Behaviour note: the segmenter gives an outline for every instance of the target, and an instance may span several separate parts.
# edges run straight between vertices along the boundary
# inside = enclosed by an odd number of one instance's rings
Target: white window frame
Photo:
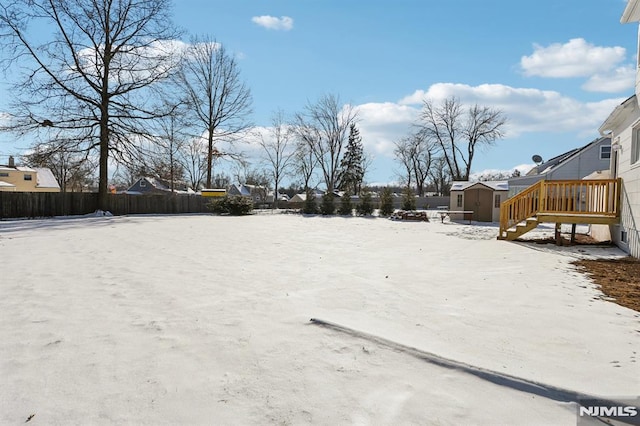
[[[494,194],[494,208],[500,208],[501,200],[501,194]]]
[[[640,126],[638,126],[633,128],[632,140],[631,143],[631,152],[630,165],[637,164],[640,159]]]
[[[612,149],[611,145],[602,145],[604,146],[600,146],[600,159],[602,160],[611,158],[612,150]]]
[[[463,203],[463,194],[457,194],[457,198],[456,207],[462,207]]]

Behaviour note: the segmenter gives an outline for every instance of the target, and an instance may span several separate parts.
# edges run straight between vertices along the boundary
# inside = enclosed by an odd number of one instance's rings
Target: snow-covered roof
[[[46,168],[37,168],[35,170],[37,174],[37,186],[41,188],[54,188],[61,189],[55,177],[50,169]]]
[[[483,185],[495,191],[508,191],[509,188],[508,181],[485,181],[481,182],[459,181],[454,181],[451,185],[451,191],[463,191],[468,188],[478,184]]]
[[[4,181],[0,181],[0,187],[5,187],[7,188],[14,187],[16,186],[12,184]]]

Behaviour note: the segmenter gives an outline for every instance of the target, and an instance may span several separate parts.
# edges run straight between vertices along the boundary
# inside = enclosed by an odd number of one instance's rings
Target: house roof
[[[12,184],[4,181],[0,181],[0,187],[7,187],[7,188],[11,187],[15,187],[16,186]]]
[[[37,186],[41,188],[55,188],[60,189],[60,186],[55,177],[50,169],[46,168],[37,168],[35,170],[37,174]]]
[[[606,136],[610,132],[616,127],[624,121],[629,111],[633,110],[637,106],[636,95],[634,95],[628,98],[615,108],[599,128],[599,132],[602,136]]]
[[[640,21],[640,1],[636,0],[629,0],[626,6],[622,16],[620,20],[621,23],[627,23],[636,22]]]
[[[481,182],[459,181],[454,181],[451,185],[451,191],[463,191],[475,185],[481,185],[486,187],[495,191],[509,191],[509,186],[507,181],[485,181]]]
[[[601,143],[604,139],[610,139],[610,136],[603,136],[592,141],[582,147],[573,149],[550,159],[531,169],[525,176],[526,177],[542,175],[549,173],[561,166],[571,159],[576,157],[591,146]]]

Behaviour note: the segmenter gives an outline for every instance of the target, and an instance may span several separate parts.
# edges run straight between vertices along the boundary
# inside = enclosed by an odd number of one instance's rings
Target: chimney
[[[13,156],[9,156],[9,161],[8,166],[11,167],[15,167],[15,163],[14,158]]]

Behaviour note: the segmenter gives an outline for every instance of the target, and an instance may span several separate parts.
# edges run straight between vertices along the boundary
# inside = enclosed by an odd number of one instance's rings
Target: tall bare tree
[[[302,189],[304,189],[305,193],[309,191],[311,179],[313,178],[317,165],[317,161],[311,149],[305,141],[297,141],[293,159],[293,173],[298,177],[302,177]]]
[[[186,177],[191,188],[197,191],[204,185],[207,171],[207,152],[205,144],[200,138],[194,138],[183,145],[180,153],[181,163],[183,165]]]
[[[497,140],[504,136],[503,130],[507,120],[502,111],[485,106],[474,105],[469,107],[465,110],[459,99],[452,97],[445,100],[439,106],[430,100],[425,100],[419,122],[420,129],[426,136],[436,142],[449,170],[453,180],[468,180],[471,170],[473,160],[478,148],[491,145]]]
[[[232,142],[246,132],[251,126],[249,119],[252,109],[252,97],[249,89],[240,78],[240,72],[237,62],[226,50],[223,45],[209,38],[194,38],[185,56],[185,60],[178,77],[178,82],[186,97],[195,127],[207,140],[207,157],[206,186],[211,188],[213,164],[216,158],[216,141],[221,140]]]
[[[278,195],[279,185],[293,163],[295,153],[294,144],[294,136],[289,125],[286,122],[283,110],[278,110],[273,115],[271,124],[270,133],[266,138],[262,135],[260,135],[259,143],[263,150],[264,157],[268,164],[271,180],[274,184],[274,208],[278,208]]]
[[[308,102],[303,112],[296,114],[294,127],[299,139],[306,143],[312,153],[315,157],[322,171],[327,191],[332,192],[336,186],[341,158],[351,124],[355,123],[357,116],[356,111],[349,105],[341,105],[339,97],[335,95],[325,95],[313,104]]]
[[[66,136],[56,141],[68,152],[98,151],[99,175],[99,208],[106,209],[109,159],[112,155],[116,160],[136,157],[136,137],[148,135],[142,122],[158,117],[162,111],[149,104],[149,90],[158,82],[169,76],[176,63],[176,52],[170,41],[179,37],[169,17],[170,0],[16,0],[0,4],[0,37],[6,57],[5,67],[23,71],[22,78],[16,85],[14,92],[17,97],[12,107],[13,119],[9,127],[19,133],[33,133],[47,126],[66,131]],[[54,29],[50,40],[40,41],[28,30],[36,26]]]

